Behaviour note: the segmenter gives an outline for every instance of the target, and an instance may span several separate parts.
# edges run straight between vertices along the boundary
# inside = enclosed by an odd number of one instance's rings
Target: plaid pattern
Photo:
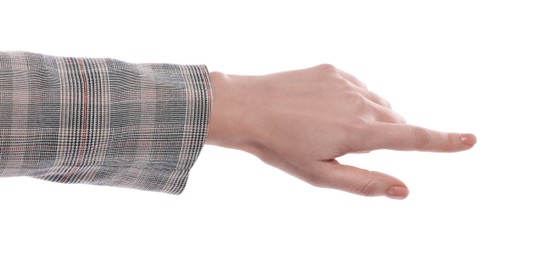
[[[182,192],[186,183],[189,171],[197,158],[205,140],[212,97],[208,72],[205,66],[200,65],[132,64],[112,59],[100,59],[57,57],[24,52],[0,52],[0,176],[28,176],[50,181],[66,183],[82,183],[123,187],[177,194]]]

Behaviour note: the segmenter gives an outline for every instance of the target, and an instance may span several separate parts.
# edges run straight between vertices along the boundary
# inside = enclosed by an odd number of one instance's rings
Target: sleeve
[[[202,65],[133,64],[113,59],[99,59],[50,56],[25,52],[0,52],[0,177],[25,176],[61,183],[79,183],[120,187],[179,194],[183,191],[191,168],[195,162],[204,144],[208,127],[212,94],[207,68]]]

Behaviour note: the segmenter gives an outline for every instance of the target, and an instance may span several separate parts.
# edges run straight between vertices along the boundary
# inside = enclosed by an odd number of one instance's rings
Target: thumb
[[[410,192],[404,183],[395,177],[382,173],[363,169],[347,165],[343,165],[334,160],[319,162],[319,168],[322,178],[320,178],[321,184],[319,186],[336,189],[364,196],[385,196],[394,199],[403,199],[407,197]]]

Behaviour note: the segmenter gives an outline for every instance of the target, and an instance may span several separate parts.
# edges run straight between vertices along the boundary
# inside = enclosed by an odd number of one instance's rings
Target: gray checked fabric
[[[111,59],[57,57],[25,52],[0,52],[0,177],[27,176],[55,182],[95,184],[180,194],[184,189],[190,170],[197,158],[205,140],[212,96],[207,67],[200,65],[143,64],[133,64]]]

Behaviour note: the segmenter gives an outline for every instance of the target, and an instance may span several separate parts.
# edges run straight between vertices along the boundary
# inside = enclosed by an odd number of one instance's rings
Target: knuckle
[[[391,123],[404,124],[405,122],[404,118],[396,113],[390,110],[383,110],[379,112],[378,119],[380,121]]]
[[[336,74],[338,73],[338,69],[334,65],[330,64],[321,64],[316,67],[321,73],[328,74]]]
[[[358,117],[350,117],[345,124],[343,128],[345,134],[344,138],[346,138],[346,140],[361,140],[365,138],[365,135],[370,133],[371,123],[370,125],[369,119],[362,117],[356,116]]]
[[[448,145],[443,145],[442,149],[447,152],[457,151],[455,147],[457,147],[456,145],[458,138],[457,138],[451,134],[446,134],[446,144]]]
[[[347,119],[347,127],[350,132],[362,132],[366,129],[364,129],[368,123],[366,119],[362,117],[358,116],[354,116]]]
[[[337,139],[339,144],[342,151],[354,151],[358,149],[358,146],[363,145],[364,147],[364,140],[367,127],[366,128],[367,123],[364,119],[357,117],[348,119],[342,128],[342,134]]]
[[[367,98],[356,92],[350,92],[352,91],[345,93],[343,99],[344,104],[350,108],[354,111],[360,111],[362,112],[366,110],[368,106]]]
[[[358,193],[363,196],[372,196],[374,195],[376,190],[375,187],[375,183],[370,179],[361,185],[359,190]]]
[[[415,146],[418,148],[425,148],[428,146],[431,139],[431,135],[429,131],[423,128],[420,128],[418,127],[413,130]]]
[[[328,76],[330,77],[328,81],[329,81],[330,84],[341,89],[349,89],[349,87],[350,83],[346,80],[338,75],[331,75],[333,76]]]
[[[390,109],[392,109],[391,103],[383,99],[381,101],[382,105]]]
[[[395,123],[402,124],[406,124],[406,120],[401,116],[399,115],[395,115]]]
[[[339,123],[340,133],[337,135],[333,136],[333,140],[337,143],[338,151],[344,152],[346,153],[350,151],[364,150],[365,142],[365,138],[369,133],[370,129],[368,119],[361,117],[357,116],[353,116],[347,118],[343,121]]]

